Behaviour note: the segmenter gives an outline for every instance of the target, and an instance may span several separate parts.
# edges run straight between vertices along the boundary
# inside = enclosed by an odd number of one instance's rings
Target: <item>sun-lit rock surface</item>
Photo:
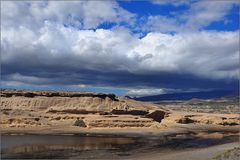
[[[48,91],[35,91],[2,89],[1,92],[1,119],[0,117],[1,128],[7,129],[10,128],[28,128],[51,127],[72,126],[80,128],[148,128],[163,129],[167,127],[186,125],[190,124],[197,125],[204,125],[227,126],[231,127],[238,126],[240,119],[238,114],[215,114],[207,113],[185,112],[162,109],[161,105],[140,102],[124,98],[119,98],[112,94],[82,93],[78,92]]]

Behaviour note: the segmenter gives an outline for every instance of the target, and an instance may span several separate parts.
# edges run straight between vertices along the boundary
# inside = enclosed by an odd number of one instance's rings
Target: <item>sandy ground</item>
[[[161,153],[155,152],[147,154],[141,154],[135,155],[132,157],[125,159],[128,160],[210,160],[214,158],[215,156],[224,152],[227,150],[232,149],[235,147],[240,147],[239,141],[234,143],[231,143],[214,146],[205,148],[197,149],[192,149],[185,151],[175,151],[167,153]]]

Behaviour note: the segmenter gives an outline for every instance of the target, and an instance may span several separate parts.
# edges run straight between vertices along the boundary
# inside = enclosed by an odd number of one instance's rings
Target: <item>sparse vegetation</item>
[[[83,127],[87,127],[85,123],[82,119],[77,119],[74,124],[74,126]]]
[[[219,154],[212,158],[212,160],[239,160],[240,156],[240,147],[235,147],[235,148],[228,150],[220,154]]]

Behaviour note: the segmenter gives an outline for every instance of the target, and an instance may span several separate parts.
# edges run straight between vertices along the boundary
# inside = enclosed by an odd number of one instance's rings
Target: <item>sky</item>
[[[96,92],[110,92],[119,95],[141,96],[179,92],[215,90],[238,90],[239,84],[239,1],[224,0],[208,1],[189,0],[133,1],[91,1],[1,1],[1,88],[33,89],[62,90]]]

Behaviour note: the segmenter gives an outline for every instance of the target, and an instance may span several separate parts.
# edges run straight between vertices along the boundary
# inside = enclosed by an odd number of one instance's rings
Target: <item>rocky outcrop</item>
[[[8,118],[10,119],[5,119],[0,121],[0,123],[2,126],[17,127],[23,127],[30,126],[34,127],[39,126],[42,124],[40,123],[38,118]]]
[[[154,126],[154,121],[150,119],[144,118],[140,118],[136,119],[132,117],[133,118],[127,117],[129,118],[120,117],[116,117],[118,118],[108,118],[94,119],[86,120],[87,122],[87,126],[90,128],[121,128],[128,127],[126,128],[132,127],[136,128],[137,127],[150,127]]]
[[[74,113],[78,114],[95,113],[111,112],[113,110],[122,110],[126,111],[127,110],[134,114],[141,111],[145,112],[148,110],[152,110],[158,108],[154,105],[145,103],[138,102],[133,100],[128,100],[118,99],[115,95],[109,94],[86,93],[72,92],[67,92],[45,91],[26,91],[10,90],[6,90],[2,89],[1,95],[2,95],[0,103],[2,110],[12,109],[37,110],[46,110],[53,113]],[[35,96],[29,96],[33,94]]]
[[[205,114],[198,114],[196,115],[185,115],[180,117],[175,120],[177,123],[184,124],[189,124],[193,123],[198,124],[218,125],[227,126],[231,126],[240,125],[240,118],[236,115],[237,116],[230,115],[226,115],[225,117],[217,115]]]
[[[145,103],[125,98],[119,98],[112,94],[84,93],[76,92],[38,91],[16,90],[11,90],[1,89],[0,114],[0,120],[1,128],[9,128],[13,127],[20,128],[49,127],[70,126],[74,128],[79,128],[83,127],[90,128],[135,128],[137,127],[142,128],[146,127],[151,128],[155,127],[158,128],[174,125],[198,124],[209,125],[230,126],[240,125],[239,115],[229,114],[217,114],[195,113],[170,111],[159,106],[149,103]]]
[[[159,122],[163,121],[161,120],[164,119],[164,117],[165,117],[170,113],[164,112],[166,111],[157,110],[155,111],[153,111],[145,116],[145,117],[150,118],[151,118],[155,121]]]
[[[89,127],[91,128],[98,127],[151,127],[155,123],[154,119],[140,117],[147,115],[150,110],[154,110],[158,107],[149,103],[144,103],[133,100],[119,98],[112,94],[91,93],[52,91],[39,91],[17,90],[13,90],[1,89],[1,105],[2,117],[1,122],[4,123],[2,127],[31,127],[40,125],[43,126],[47,126],[66,125],[82,127]],[[15,117],[15,119],[11,121],[11,117]],[[24,120],[25,117],[29,118],[28,120]],[[37,118],[33,116],[38,116]]]

